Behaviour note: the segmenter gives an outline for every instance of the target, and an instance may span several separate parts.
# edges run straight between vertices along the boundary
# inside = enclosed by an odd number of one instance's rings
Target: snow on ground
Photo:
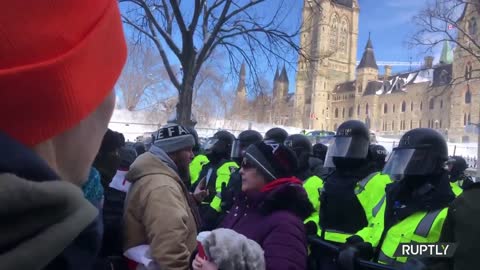
[[[477,143],[447,143],[449,154],[449,155],[454,156],[452,155],[474,158],[476,158],[477,154]],[[377,136],[378,145],[379,144],[383,146],[390,152],[391,152],[394,147],[398,145],[399,139],[394,139],[382,137]]]
[[[156,131],[161,125],[158,124],[160,121],[150,114],[145,112],[132,112],[125,110],[115,110],[109,125],[110,129],[123,133],[126,139],[130,141],[135,141],[138,136],[142,136],[147,133]],[[301,128],[280,126],[269,124],[263,124],[245,121],[222,119],[213,119],[205,123],[199,123],[196,127],[198,133],[200,137],[210,137],[220,129],[224,129],[228,130],[237,136],[242,131],[250,128],[258,131],[263,134],[273,127],[282,127],[290,134],[300,133],[302,130]],[[477,156],[477,143],[448,143],[449,155],[458,155],[473,158]],[[377,136],[378,143],[382,145],[390,152],[398,143],[399,139],[395,139]]]
[[[137,137],[142,136],[148,133],[156,131],[164,123],[153,115],[146,112],[136,111],[132,112],[127,110],[115,110],[108,127],[113,130],[124,134],[125,138],[129,141],[135,141]],[[212,119],[207,122],[197,124],[196,129],[200,137],[209,137],[219,130],[224,129],[228,130],[237,136],[242,131],[250,128],[258,131],[263,134],[271,128],[276,127],[283,127],[289,134],[299,133],[302,129],[300,128],[281,126],[269,124],[261,124],[253,122],[245,121],[222,119]]]

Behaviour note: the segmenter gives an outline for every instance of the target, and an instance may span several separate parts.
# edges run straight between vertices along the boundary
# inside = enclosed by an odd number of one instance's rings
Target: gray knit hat
[[[160,148],[167,153],[172,153],[184,149],[188,147],[192,147],[196,144],[193,135],[184,127],[177,124],[167,124],[152,134],[153,144],[154,145]]]

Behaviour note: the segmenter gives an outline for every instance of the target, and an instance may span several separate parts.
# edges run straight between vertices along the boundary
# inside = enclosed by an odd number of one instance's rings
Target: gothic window
[[[353,107],[350,107],[348,113],[348,117],[351,118],[353,117]]]
[[[470,113],[468,113],[467,118],[467,124],[470,124],[471,122],[471,117]]]
[[[367,115],[367,118],[365,120],[365,124],[368,129],[370,129],[370,119]]]
[[[467,89],[467,92],[465,94],[465,104],[470,104],[471,102],[471,94],[470,89]]]
[[[338,41],[338,20],[337,16],[334,16],[331,22],[330,39],[330,48],[334,51],[336,50]]]
[[[470,18],[470,19],[468,23],[468,31],[469,35],[475,35],[477,32],[477,21],[475,17],[474,17]]]
[[[432,97],[429,102],[429,109],[432,110],[434,109],[434,100]]]
[[[464,117],[464,126],[468,125],[467,124],[467,115],[465,112]]]
[[[385,102],[384,107],[384,114],[387,114],[388,112],[388,106]]]
[[[395,128],[395,124],[393,120],[392,119],[392,124],[391,129],[393,132]]]
[[[440,100],[440,107],[442,110],[443,106],[443,100]]]
[[[342,108],[342,118],[345,118],[345,108]]]
[[[340,32],[339,49],[341,50],[342,54],[344,54],[346,55],[348,51],[348,24],[346,20],[344,19],[343,18],[340,28]]]
[[[394,103],[392,112],[395,113],[395,105]]]
[[[338,113],[339,115],[338,108],[335,108],[335,114],[334,114],[336,119],[337,117],[338,119]]]
[[[357,107],[357,116],[361,115],[360,114],[360,103]]]
[[[421,102],[420,105],[420,111],[424,110],[423,109],[423,102]]]
[[[406,103],[407,102],[403,101],[401,107],[401,112],[405,112],[406,110]]]
[[[369,106],[367,102],[365,109],[365,114],[368,115],[369,113]]]
[[[413,111],[414,107],[413,101],[412,103],[411,101],[411,105],[410,108],[411,106],[411,111]]]
[[[472,79],[472,74],[473,70],[472,63],[470,62],[468,62],[465,68],[465,79],[468,80]]]

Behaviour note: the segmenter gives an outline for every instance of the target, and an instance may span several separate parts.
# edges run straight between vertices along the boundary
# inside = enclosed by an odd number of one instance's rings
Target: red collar
[[[273,181],[265,185],[261,190],[261,192],[267,192],[272,190],[278,187],[279,186],[286,184],[295,184],[302,185],[302,183],[298,178],[294,177],[289,177],[291,178],[280,178]]]

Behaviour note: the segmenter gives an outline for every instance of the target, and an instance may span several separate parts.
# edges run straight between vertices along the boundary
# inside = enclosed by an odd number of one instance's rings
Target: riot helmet
[[[216,160],[220,160],[223,158],[227,159],[230,157],[232,145],[236,137],[231,133],[225,130],[221,130],[214,134],[215,135],[207,140],[204,146],[204,150],[210,161],[213,162]]]
[[[278,143],[283,144],[286,139],[288,136],[288,132],[281,128],[276,127],[267,131],[265,135],[265,140],[272,140]]]
[[[308,162],[311,155],[312,157],[312,145],[309,139],[305,135],[301,134],[294,134],[287,137],[284,143],[284,145],[293,150],[297,156],[299,163],[299,169],[304,170],[302,169],[306,169],[310,166]]]
[[[422,128],[418,128],[406,132],[401,138],[398,147],[394,148],[384,168],[383,173],[387,174],[398,180],[407,177],[423,177],[433,175],[440,174],[444,171],[445,163],[448,158],[448,148],[444,137],[439,133],[432,129]]]
[[[449,172],[449,177],[451,182],[454,182],[458,180],[457,178],[464,173],[464,172],[468,167],[468,165],[466,161],[463,157],[459,156],[453,156],[448,159],[447,164],[447,169]]]
[[[381,145],[375,144],[371,144],[369,147],[368,159],[373,167],[374,171],[382,171],[386,163],[386,159],[388,155],[388,151]]]
[[[328,148],[325,163],[325,167],[336,167],[337,169],[344,168],[357,168],[363,165],[367,159],[370,142],[370,132],[363,122],[356,120],[350,120],[343,123],[339,126],[331,144]]]
[[[320,143],[316,143],[318,144],[313,145],[313,156],[322,160],[323,161],[325,161],[327,150],[328,152],[328,146],[325,146],[327,145]]]
[[[243,131],[239,134],[237,139],[233,142],[231,154],[231,160],[235,160],[240,162],[243,157],[243,154],[247,147],[251,145],[252,144],[259,142],[263,140],[263,136],[257,131],[253,130],[246,130],[244,131]]]

